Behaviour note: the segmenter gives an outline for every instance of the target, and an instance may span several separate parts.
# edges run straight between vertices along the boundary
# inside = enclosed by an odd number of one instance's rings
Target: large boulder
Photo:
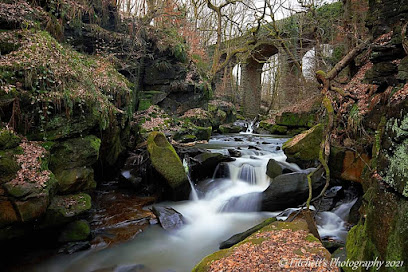
[[[164,134],[160,132],[154,131],[149,136],[147,140],[147,148],[149,155],[150,161],[153,167],[159,174],[164,180],[166,185],[170,188],[170,190],[177,194],[180,190],[184,192],[186,185],[188,188],[188,179],[185,170],[181,161],[173,146],[168,142]]]
[[[278,221],[268,224],[259,230],[255,232],[241,242],[229,248],[221,250],[207,256],[198,264],[194,267],[193,272],[217,271],[282,271],[282,265],[290,267],[289,260],[295,260],[301,256],[302,262],[315,262],[319,260],[322,267],[328,266],[330,261],[330,254],[322,245],[319,240],[310,233],[307,222],[301,218],[292,222],[282,222]],[[335,271],[327,269],[321,271]]]
[[[192,164],[191,167],[191,175],[194,180],[201,180],[212,177],[217,166],[218,165],[223,162],[227,162],[236,160],[220,153],[213,153],[207,151],[197,155],[191,159]]]
[[[287,161],[296,163],[300,166],[309,166],[314,164],[319,158],[320,145],[322,140],[323,132],[323,125],[319,124],[310,129],[292,138],[285,142],[282,148],[284,152],[287,157]]]
[[[317,115],[316,113],[306,112],[299,113],[289,112],[283,112],[280,116],[276,116],[276,124],[281,126],[290,127],[306,127],[310,128],[316,124],[317,119]]]
[[[274,211],[283,210],[290,207],[294,207],[305,202],[308,196],[309,190],[307,177],[310,172],[315,171],[311,177],[314,196],[320,192],[320,188],[324,185],[324,181],[322,177],[324,170],[320,169],[316,171],[312,168],[301,172],[297,172],[281,175],[273,179],[273,180],[269,186],[262,194],[261,209],[267,211]]]
[[[268,162],[267,166],[266,173],[269,177],[273,179],[280,175],[297,171],[295,168],[286,163],[274,160],[275,159],[270,159]]]
[[[44,227],[63,225],[76,219],[80,215],[87,211],[91,208],[91,198],[88,194],[82,193],[77,194],[56,196],[52,199],[50,204],[47,209],[43,223]]]
[[[221,209],[224,212],[238,212],[262,210],[265,211],[281,211],[287,208],[294,207],[303,203],[306,202],[309,191],[307,178],[308,174],[314,171],[312,177],[313,195],[317,195],[324,184],[324,181],[322,177],[324,170],[319,168],[318,170],[312,168],[299,172],[279,175],[273,180],[265,191],[258,193],[258,192],[246,194],[238,197],[231,198]]]
[[[99,152],[101,144],[101,140],[95,136],[91,135],[81,138],[73,138],[54,145],[51,149],[50,170],[52,170],[58,181],[58,188],[59,192],[70,193],[91,189],[96,187],[96,183],[94,179],[94,172],[91,166],[96,163],[99,157]]]

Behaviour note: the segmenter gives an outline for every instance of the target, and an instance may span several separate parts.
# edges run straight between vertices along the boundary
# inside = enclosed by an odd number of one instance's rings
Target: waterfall
[[[189,165],[188,161],[188,157],[183,159],[183,165],[189,182],[191,189],[191,198],[193,201],[197,201],[199,199],[198,196],[197,192],[193,183],[190,176]]]
[[[243,164],[241,167],[239,177],[239,179],[249,183],[250,184],[257,184],[256,176],[255,167],[249,164]]]

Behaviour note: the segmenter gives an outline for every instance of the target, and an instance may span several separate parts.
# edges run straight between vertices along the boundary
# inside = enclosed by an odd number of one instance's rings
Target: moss
[[[15,133],[9,130],[5,129],[1,129],[0,132],[0,150],[9,149],[14,148],[18,146],[21,140]]]
[[[79,194],[59,196],[55,196],[52,200],[47,210],[43,224],[43,226],[53,226],[63,224],[72,221],[75,217],[91,208],[91,197],[87,194],[83,193],[79,193]]]
[[[147,147],[153,167],[165,178],[168,183],[173,189],[178,187],[182,185],[187,181],[187,177],[184,168],[180,159],[173,147],[167,140],[163,133],[154,131],[149,136],[147,140]]]
[[[69,169],[78,167],[89,166],[96,162],[99,156],[99,152],[101,140],[95,136],[90,135],[83,138],[78,138],[70,139],[59,144],[54,146],[51,151],[52,155],[50,161],[50,169],[56,174],[64,169]]]
[[[311,160],[315,160],[319,158],[320,145],[322,137],[323,131],[323,125],[319,124],[305,132],[292,138],[285,142],[282,148],[285,153],[288,157],[294,158],[306,161]]]
[[[311,127],[316,124],[317,117],[315,113],[311,113],[307,112],[303,113],[283,112],[281,116],[277,116],[276,119],[276,124],[281,126],[292,127]]]
[[[87,221],[85,220],[79,220],[68,224],[64,229],[58,238],[59,242],[73,242],[78,241],[85,240],[89,237],[90,233],[90,227]]]
[[[320,242],[319,239],[317,239],[314,235],[310,234],[307,235],[305,240],[309,242]]]
[[[15,155],[21,152],[22,151],[18,148],[14,148],[16,149],[11,149],[4,151],[0,151],[0,183],[8,182],[9,181],[13,179],[20,168],[20,166],[16,160]]]
[[[56,173],[56,177],[58,181],[58,191],[66,193],[69,192],[74,192],[84,190],[94,189],[96,187],[96,183],[94,179],[94,172],[92,168],[82,167],[77,168],[69,169]]]
[[[37,138],[43,132],[45,138],[50,137],[54,140],[68,132],[63,127],[53,131],[47,128],[48,121],[52,121],[54,114],[64,113],[69,116],[65,116],[63,124],[68,123],[69,117],[75,116],[80,116],[96,120],[101,129],[105,129],[112,120],[116,117],[130,118],[132,113],[132,94],[131,85],[124,76],[117,72],[113,65],[100,57],[83,55],[68,47],[60,44],[45,31],[29,30],[17,30],[0,33],[1,39],[6,39],[22,45],[17,50],[4,56],[4,64],[0,69],[0,75],[6,75],[6,80],[9,85],[22,86],[23,91],[13,93],[11,98],[19,98],[22,120],[26,118],[31,120],[35,123],[34,128],[41,128],[35,132]],[[50,131],[49,136],[46,131]]]

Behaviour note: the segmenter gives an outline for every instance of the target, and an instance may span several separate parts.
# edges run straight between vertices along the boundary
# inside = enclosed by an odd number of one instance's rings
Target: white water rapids
[[[188,272],[205,256],[217,251],[220,243],[236,233],[242,232],[268,218],[277,216],[279,212],[274,213],[253,211],[258,203],[256,199],[245,202],[246,207],[240,208],[249,212],[231,213],[219,212],[229,199],[253,192],[261,192],[267,188],[270,180],[266,173],[266,166],[270,158],[284,162],[286,158],[283,152],[277,149],[286,139],[263,136],[238,134],[231,137],[224,136],[212,139],[209,144],[202,147],[225,153],[228,147],[239,148],[243,156],[228,164],[229,177],[208,180],[200,182],[198,189],[202,193],[193,195],[193,200],[181,202],[171,202],[157,204],[164,206],[171,206],[183,215],[188,223],[179,230],[171,232],[163,230],[159,225],[153,225],[130,241],[109,248],[99,249],[93,249],[69,255],[58,256],[34,268],[34,271],[70,271],[74,272],[89,271],[128,271],[123,269],[127,265],[141,264],[140,269],[135,271],[170,272]],[[340,219],[334,222],[330,221],[330,216],[326,216],[329,220],[318,228],[321,233],[337,236],[337,231],[345,231],[342,218],[337,215]],[[247,148],[251,145],[256,146],[261,150]],[[328,227],[332,222],[336,227]],[[298,168],[295,164],[290,166]],[[108,270],[98,270],[108,268]]]

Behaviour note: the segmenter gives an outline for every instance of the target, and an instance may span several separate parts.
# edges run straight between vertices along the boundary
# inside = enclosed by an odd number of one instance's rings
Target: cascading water
[[[245,132],[240,132],[243,134],[252,134],[254,130],[254,128],[256,124],[257,119],[256,117],[249,123],[247,123],[247,128]]]
[[[189,167],[188,158],[184,158],[183,161],[183,166],[185,170],[187,176],[191,189],[191,199],[194,201],[198,200],[199,198],[196,190],[194,184],[191,179]]]
[[[327,237],[336,239],[345,242],[347,235],[347,230],[345,226],[345,222],[347,219],[349,213],[352,206],[356,203],[357,199],[342,204],[337,207],[331,211],[318,213],[316,218],[318,226],[319,235],[323,238]]]
[[[286,158],[282,151],[277,149],[286,139],[269,138],[252,135],[240,135],[241,141],[232,141],[238,136],[214,138],[204,147],[208,149],[219,150],[230,148],[239,148],[243,156],[222,166],[228,170],[215,169],[214,178],[199,183],[200,198],[194,192],[191,196],[193,201],[161,203],[159,205],[172,207],[183,215],[187,223],[180,229],[169,232],[156,225],[151,226],[134,239],[117,246],[100,250],[94,249],[67,256],[60,256],[34,268],[33,271],[67,271],[79,272],[110,268],[110,271],[120,271],[121,267],[133,264],[142,265],[148,271],[158,272],[173,271],[181,272],[190,271],[202,258],[218,249],[220,243],[234,234],[244,231],[267,218],[276,216],[280,213],[256,212],[259,203],[257,198],[245,199],[239,202],[230,204],[231,200],[252,193],[259,193],[266,189],[270,181],[266,174],[266,167],[270,158],[283,162]],[[233,210],[238,212],[226,212],[223,208],[227,203],[234,206]],[[261,150],[248,149],[249,145],[261,147]],[[190,179],[191,190],[195,192],[195,186]],[[188,173],[188,165],[187,160],[184,164]]]

